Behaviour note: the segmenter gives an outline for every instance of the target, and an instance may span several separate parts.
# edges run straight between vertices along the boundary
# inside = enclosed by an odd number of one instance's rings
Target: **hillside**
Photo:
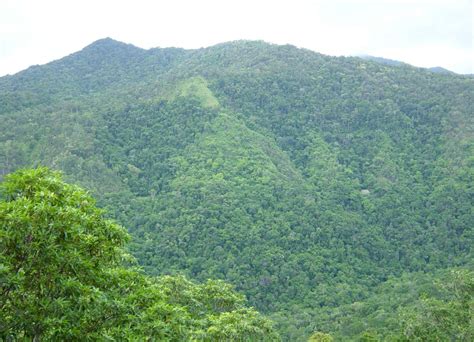
[[[474,79],[466,76],[436,73],[406,65],[392,66],[356,58],[330,57],[294,47],[250,41],[236,41],[198,50],[166,49],[146,50],[105,38],[65,58],[0,79],[0,164],[2,176],[24,166],[46,165],[64,172],[66,178],[90,189],[110,215],[128,229],[133,238],[129,248],[150,275],[184,274],[195,280],[223,279],[246,295],[250,304],[274,318],[286,340],[305,340],[313,331],[338,332],[338,322],[324,319],[323,313],[343,310],[348,305],[380,296],[375,289],[388,280],[404,282],[410,273],[425,273],[430,277],[447,268],[470,268],[473,219],[473,113]],[[368,326],[338,336],[356,339]],[[395,309],[387,309],[389,315],[395,315]]]

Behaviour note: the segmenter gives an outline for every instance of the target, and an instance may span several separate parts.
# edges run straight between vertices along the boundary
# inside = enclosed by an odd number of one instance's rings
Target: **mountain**
[[[344,330],[336,317],[351,304],[381,302],[380,290],[387,281],[405,283],[408,276],[425,273],[430,282],[446,269],[470,268],[473,220],[473,104],[474,80],[466,76],[436,73],[406,65],[391,66],[353,57],[331,57],[295,47],[274,45],[259,41],[236,41],[196,50],[170,48],[145,50],[106,38],[60,60],[0,79],[1,150],[0,161],[2,176],[20,167],[42,164],[63,171],[66,178],[90,189],[110,215],[126,227],[134,238],[129,248],[149,275],[184,274],[195,280],[221,279],[234,285],[256,308],[274,318],[285,340],[304,340],[315,331],[324,331],[344,340],[359,338],[367,330],[379,328],[381,320],[397,321],[399,307],[392,303],[378,323],[363,322],[363,315],[354,315],[354,325]],[[382,337],[391,331],[378,331]]]
[[[440,73],[453,73],[453,72],[449,70],[438,66],[439,67],[432,67],[427,69],[431,71],[433,72]]]
[[[385,58],[381,57],[377,57],[368,55],[361,55],[359,57],[365,60],[376,62],[382,64],[393,66],[404,66],[402,65],[408,66],[409,64],[399,61]],[[427,70],[432,71],[430,72],[449,74],[453,74],[455,73],[447,69],[438,66],[436,67],[427,68]]]
[[[365,60],[373,61],[378,63],[393,66],[398,66],[409,65],[405,63],[400,61],[389,59],[381,57],[372,56],[368,55],[361,55],[359,57]]]

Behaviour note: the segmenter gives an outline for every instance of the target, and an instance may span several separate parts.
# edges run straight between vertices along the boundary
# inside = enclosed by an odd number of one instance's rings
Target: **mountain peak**
[[[113,49],[120,48],[122,49],[127,48],[127,49],[144,50],[131,44],[129,44],[119,41],[113,39],[109,37],[107,37],[95,41],[92,43],[86,46],[83,50],[90,50],[101,49],[99,50],[108,49]]]
[[[435,67],[428,68],[428,70],[435,73],[446,74],[456,74],[450,70],[447,69],[439,66],[437,66]]]

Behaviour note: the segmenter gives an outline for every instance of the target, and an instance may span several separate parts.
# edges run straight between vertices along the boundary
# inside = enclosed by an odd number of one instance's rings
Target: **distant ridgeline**
[[[395,60],[367,55],[361,55],[360,58],[371,61],[391,66],[409,66],[409,65],[403,62]],[[450,74],[454,74],[454,72],[438,66],[439,67],[432,67],[425,69],[432,72],[439,73]]]
[[[337,340],[382,339],[400,335],[409,340],[428,338],[425,333],[432,322],[417,319],[433,317],[424,313],[465,300],[440,290],[460,279],[467,284],[472,280],[473,210],[474,161],[473,134],[474,81],[472,77],[434,72],[406,65],[393,66],[359,58],[329,57],[306,50],[251,41],[238,41],[192,51],[174,48],[145,50],[106,38],[60,60],[0,79],[0,171],[3,176],[21,167],[43,165],[63,171],[65,178],[89,189],[110,215],[128,229],[133,238],[129,248],[149,275],[183,274],[194,280],[222,279],[247,296],[249,303],[274,320],[284,341],[304,341],[315,332],[314,339],[332,336]],[[466,338],[465,320],[437,332],[437,338]]]

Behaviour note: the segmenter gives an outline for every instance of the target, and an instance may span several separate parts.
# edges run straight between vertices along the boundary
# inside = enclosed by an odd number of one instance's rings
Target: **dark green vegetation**
[[[199,50],[159,49],[145,50],[105,38],[61,60],[0,79],[1,148],[0,163],[3,174],[40,163],[63,171],[68,178],[90,189],[110,215],[128,228],[133,238],[129,249],[150,275],[182,273],[195,280],[223,279],[246,295],[251,305],[274,318],[283,337],[288,340],[305,340],[316,330],[344,340],[401,334],[400,314],[406,311],[417,317],[425,295],[442,306],[456,300],[427,285],[439,281],[450,283],[449,273],[471,268],[474,169],[473,124],[474,78],[466,76],[439,74],[405,65],[395,67],[356,58],[334,58],[288,46],[277,46],[259,42],[233,42]],[[400,290],[409,282],[411,293]],[[385,303],[383,315],[377,303]]]
[[[133,259],[122,249],[128,238],[126,231],[112,221],[104,218],[102,212],[95,207],[94,200],[80,188],[63,183],[58,175],[40,167],[35,170],[20,171],[8,176],[2,187],[0,245],[0,340],[109,341],[116,340],[143,341],[147,340],[172,341],[190,340],[209,341],[221,340],[244,341],[262,340],[273,341],[278,339],[269,322],[255,311],[244,306],[244,298],[222,281],[208,281],[201,285],[196,285],[181,277],[166,276],[158,278],[147,277],[135,269],[124,267]]]

